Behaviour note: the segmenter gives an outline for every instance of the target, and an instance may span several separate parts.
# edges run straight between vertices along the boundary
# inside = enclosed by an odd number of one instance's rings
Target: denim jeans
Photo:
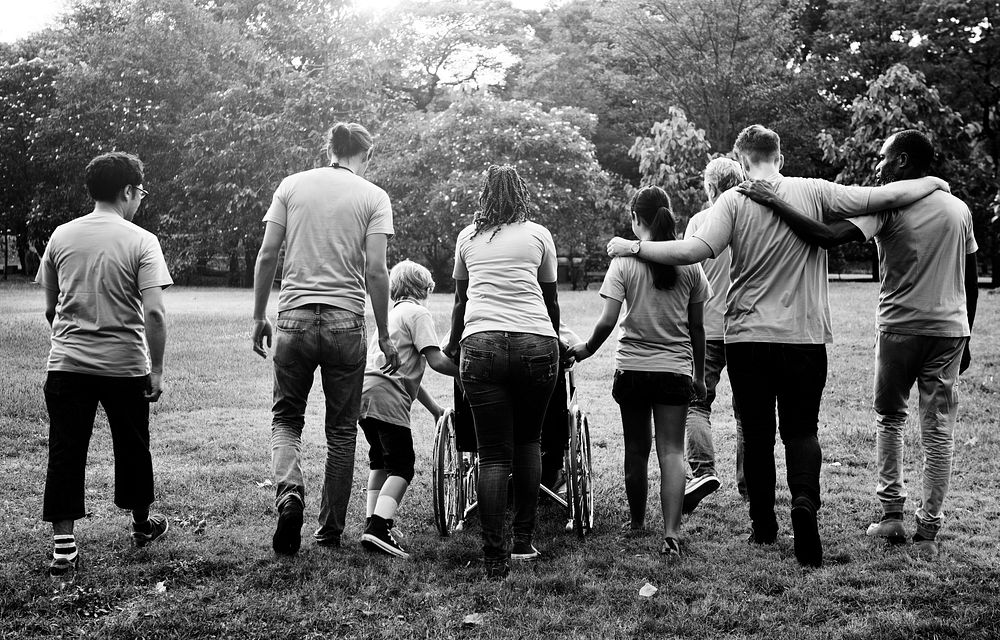
[[[803,505],[815,510],[820,509],[820,476],[822,457],[818,436],[818,414],[827,375],[826,345],[820,344],[745,343],[730,343],[725,346],[735,405],[741,418],[744,440],[744,466],[750,514],[755,535],[765,539],[772,538],[777,532],[777,523],[774,511],[776,475],[774,453],[775,432],[779,432],[785,449],[787,480],[793,505]]]
[[[541,469],[540,448],[541,429],[547,407],[558,377],[558,339],[533,334],[493,331],[476,333],[465,338],[461,344],[460,376],[472,410],[478,443],[479,465],[478,495],[484,554],[488,559],[506,556],[503,532],[508,490],[508,477],[513,476],[514,515],[512,525],[514,541],[530,543],[534,530]]]
[[[327,446],[324,483],[318,522],[330,535],[337,536],[343,532],[353,480],[355,448],[366,354],[364,316],[326,305],[311,304],[279,313],[274,348],[274,381],[271,442],[272,466],[276,488],[276,505],[280,507],[290,493],[305,499],[305,485],[300,461],[301,439],[307,400],[313,381],[315,369],[319,365],[326,404],[325,427]]]
[[[98,402],[105,408],[113,443],[115,478],[114,502],[118,507],[131,510],[148,508],[154,499],[153,471],[149,443],[149,404],[144,395],[149,377],[110,377],[68,372],[50,371],[47,376],[44,391],[50,421],[49,452],[43,503],[43,520],[49,522],[80,519],[85,516],[85,468]]]
[[[953,452],[953,435],[958,409],[958,397],[954,387],[963,350],[968,339],[897,334],[880,331],[877,340],[876,370],[874,388],[874,409],[876,413],[878,481],[877,494],[885,512],[902,514],[906,493],[902,478],[903,432],[907,415],[907,402],[913,383],[917,383],[919,426],[924,455],[922,503],[916,514],[918,532],[926,538],[933,538],[943,522],[942,505],[949,485]]]
[[[686,425],[686,455],[690,470],[689,477],[701,477],[709,475],[717,475],[711,420],[712,405],[716,397],[716,391],[723,369],[727,366],[724,341],[706,341],[705,362],[705,372],[706,396],[704,400],[693,400],[689,406]],[[736,426],[736,478],[738,489],[741,495],[745,495],[746,491],[743,467],[743,440],[742,427],[739,413],[734,402],[733,410]]]

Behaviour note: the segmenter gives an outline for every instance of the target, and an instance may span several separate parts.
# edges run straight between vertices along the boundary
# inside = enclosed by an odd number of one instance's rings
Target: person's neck
[[[114,203],[100,202],[96,202],[92,213],[100,213],[116,215],[124,219],[127,219],[123,208]]]
[[[349,170],[356,175],[359,175],[363,165],[363,159],[361,155],[345,158],[340,158],[332,155],[330,164],[333,166]]]
[[[780,167],[777,163],[765,162],[756,164],[752,164],[748,167],[747,176],[750,179],[763,179],[768,178],[780,172]]]

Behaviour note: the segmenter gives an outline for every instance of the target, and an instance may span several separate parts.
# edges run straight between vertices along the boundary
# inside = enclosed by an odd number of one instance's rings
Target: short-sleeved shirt
[[[362,395],[361,418],[370,417],[390,424],[409,427],[411,407],[417,395],[427,362],[421,352],[426,348],[440,346],[431,314],[425,307],[410,299],[403,299],[395,302],[388,316],[389,335],[399,354],[400,366],[395,373],[388,375],[381,372],[381,367],[385,365],[385,358],[378,344],[378,336],[373,336],[368,348]]]
[[[314,303],[326,304],[360,314],[364,314],[365,294],[366,237],[373,234],[394,235],[390,200],[384,190],[344,168],[323,167],[294,174],[285,178],[274,193],[271,205],[264,218],[264,222],[272,222],[285,228],[285,251],[278,312]]]
[[[501,225],[498,229],[485,229],[476,235],[474,225],[470,225],[460,232],[456,244],[456,254],[453,278],[469,281],[463,338],[476,333],[490,331],[520,332],[552,337],[557,337],[545,306],[539,282],[557,282],[557,262],[556,251],[551,234],[545,227],[530,221]]]
[[[108,212],[93,212],[57,227],[47,244],[35,281],[48,290],[59,291],[53,324],[47,370],[115,377],[140,377],[149,373],[150,368],[141,291],[155,287],[165,288],[173,283],[156,236],[115,214]]]
[[[620,370],[659,372],[668,372],[691,376],[693,369],[693,354],[688,319],[688,307],[693,304],[704,302],[712,296],[712,289],[700,265],[675,266],[677,277],[673,289],[659,290],[654,285],[654,275],[652,265],[631,256],[614,258],[608,268],[600,292],[601,296],[625,303],[626,310],[619,323],[619,340],[615,355],[615,367]]]
[[[728,246],[715,258],[710,258],[700,262],[713,291],[711,298],[704,303],[704,327],[707,340],[724,341],[724,318],[726,307],[726,298],[730,284],[730,270],[731,260]],[[692,216],[688,224],[685,234],[685,238],[690,238],[704,223],[709,210],[707,209]]]
[[[979,250],[974,236],[971,212],[963,201],[943,191],[935,191],[926,197],[894,212],[850,219],[868,239],[875,238],[879,254],[881,285],[876,323],[879,330],[891,333],[948,337],[965,337],[971,335],[968,319],[965,285],[966,256]]]
[[[731,284],[726,298],[725,339],[726,343],[757,342],[800,344],[820,344],[832,342],[832,324],[829,310],[826,251],[803,241],[769,209],[730,189],[722,194],[710,210],[704,223],[692,236],[707,243],[716,257],[728,246],[731,250]],[[771,183],[778,195],[804,214],[816,220],[826,217],[838,218],[869,213],[871,188],[840,185],[819,179],[785,177],[777,173],[764,179]]]

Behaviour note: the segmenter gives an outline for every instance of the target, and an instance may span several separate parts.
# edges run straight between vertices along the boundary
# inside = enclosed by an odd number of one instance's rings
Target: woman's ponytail
[[[652,186],[639,190],[632,199],[632,210],[635,214],[651,232],[651,241],[675,240],[675,224],[669,198],[663,188]],[[657,289],[668,290],[674,287],[677,277],[677,269],[672,265],[666,265],[650,262],[646,262],[652,270],[654,285]]]

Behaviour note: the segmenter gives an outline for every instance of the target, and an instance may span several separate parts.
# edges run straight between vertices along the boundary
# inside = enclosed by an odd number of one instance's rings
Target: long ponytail
[[[651,241],[675,240],[675,223],[668,196],[662,188],[655,186],[650,186],[639,190],[633,197],[631,204],[632,211],[651,231]],[[672,265],[665,265],[651,262],[647,262],[648,267],[652,270],[654,285],[658,290],[668,290],[674,288],[677,278],[677,269]]]

